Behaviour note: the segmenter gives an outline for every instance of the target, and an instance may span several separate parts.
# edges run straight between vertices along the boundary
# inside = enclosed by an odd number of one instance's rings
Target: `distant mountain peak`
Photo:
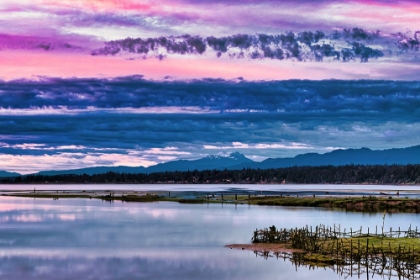
[[[242,160],[247,158],[242,154],[236,151],[237,152],[233,152],[227,157],[237,160]]]
[[[242,154],[238,152],[233,152],[227,156],[213,155],[206,156],[204,159],[211,160],[223,160],[228,159],[240,161],[249,160],[248,158],[247,158]]]
[[[52,171],[45,171],[37,173],[44,175],[71,174],[98,174],[105,173],[110,171],[123,173],[141,173],[164,172],[193,170],[220,169],[229,169],[258,168],[262,169],[271,168],[280,168],[296,166],[315,166],[332,165],[336,166],[340,165],[357,164],[363,165],[390,164],[420,164],[420,145],[403,148],[397,148],[385,150],[373,150],[364,147],[359,149],[340,149],[331,151],[324,154],[312,153],[301,154],[290,158],[270,158],[260,162],[255,162],[237,151],[231,153],[227,156],[216,155],[212,155],[196,160],[180,160],[163,163],[148,167],[127,167],[123,166],[117,167],[95,167],[72,170]],[[0,177],[12,177],[21,174],[4,172],[0,171]]]
[[[0,171],[0,177],[14,177],[21,176],[21,174],[14,172]]]
[[[212,160],[216,160],[224,158],[223,156],[213,155],[209,155],[203,158],[205,159]]]

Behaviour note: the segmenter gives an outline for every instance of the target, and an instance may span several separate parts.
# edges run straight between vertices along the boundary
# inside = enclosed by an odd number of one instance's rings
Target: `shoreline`
[[[379,193],[375,195],[364,195],[356,194],[350,195],[347,193],[330,195],[324,191],[322,195],[305,195],[293,193],[293,196],[284,192],[281,194],[264,191],[265,195],[260,194],[258,190],[250,192],[239,192],[235,193],[231,191],[227,192],[191,191],[150,191],[118,190],[63,190],[45,191],[41,190],[37,191],[22,190],[20,191],[0,191],[1,196],[22,197],[53,199],[79,198],[90,199],[99,199],[109,201],[140,202],[172,202],[196,204],[206,204],[210,203],[223,204],[241,204],[265,206],[320,207],[330,209],[358,212],[367,212],[371,213],[380,212],[387,212],[391,213],[395,212],[420,213],[420,198],[411,198],[389,193]]]
[[[263,185],[290,186],[321,185],[334,185],[341,186],[339,185],[348,186],[354,185],[363,186],[419,186],[420,188],[420,183],[404,183],[394,184],[372,183],[365,182],[363,183],[304,183],[306,184],[298,183],[285,183],[269,182],[267,183],[261,182],[251,183],[253,182],[245,183],[228,183],[224,182],[214,183],[215,182],[208,183],[204,182],[200,183],[170,182],[151,182],[145,183],[115,182],[103,182],[99,183],[95,182],[88,182],[84,183],[76,182],[49,182],[27,183],[18,182],[20,183],[0,182],[0,186],[3,185],[15,185],[22,186],[26,185],[30,186],[37,185]]]
[[[303,253],[306,251],[299,249],[295,249],[291,248],[290,244],[276,243],[252,243],[250,244],[230,244],[223,246],[226,248],[234,249],[238,250],[259,251],[263,252],[266,251],[273,253]]]

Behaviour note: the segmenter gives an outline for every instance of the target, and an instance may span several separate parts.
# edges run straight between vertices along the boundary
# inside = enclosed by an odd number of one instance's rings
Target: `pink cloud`
[[[12,35],[0,33],[0,50],[10,49],[14,50],[19,49],[33,50],[63,52],[69,53],[74,52],[83,52],[88,54],[90,49],[101,46],[103,44],[90,37],[77,35],[58,35],[53,32],[42,35],[44,36],[34,35]]]
[[[126,0],[62,0],[58,1],[52,0],[40,0],[45,5],[52,7],[68,8],[73,9],[75,8],[86,9],[94,11],[107,10],[105,11],[126,10],[133,10],[138,12],[143,11],[148,11],[152,9],[153,5],[144,1],[141,4],[136,1]]]
[[[342,9],[340,16],[344,17],[353,22],[362,26],[369,26],[383,31],[390,30],[394,32],[399,31],[404,31],[407,29],[418,30],[420,22],[419,16],[420,10],[420,6],[413,3],[407,2],[381,3],[377,1],[362,1],[357,5],[352,5],[347,9]],[[344,8],[347,5],[343,5]]]
[[[303,79],[310,78],[316,80],[333,78],[338,79],[368,78],[381,79],[391,78],[396,79],[410,79],[420,71],[420,65],[408,65],[404,63],[387,63],[383,62],[362,64],[358,62],[338,63],[297,62],[289,61],[263,60],[241,60],[225,58],[216,59],[203,56],[195,57],[173,56],[163,61],[155,59],[145,59],[127,60],[120,57],[108,56],[92,56],[82,53],[68,53],[37,51],[13,50],[0,51],[0,63],[5,71],[0,72],[0,78],[7,80],[25,78],[34,79],[40,76],[47,76],[68,78],[73,77],[111,77],[135,75],[143,75],[149,79],[161,79],[167,75],[177,79],[212,78],[235,79],[239,77],[251,80],[270,80]]]
[[[49,28],[59,32],[68,29],[77,32],[73,27],[81,26],[80,19],[86,17],[92,17],[82,22],[88,26],[95,25],[95,15],[106,15],[111,17],[104,24],[119,26],[125,20],[135,22],[140,18],[148,23],[138,23],[138,28],[155,29],[155,36],[189,33],[195,35],[226,35],[234,33],[271,32],[283,32],[289,30],[298,30],[327,29],[349,27],[360,27],[376,30],[388,26],[393,28],[392,32],[400,31],[409,28],[416,28],[418,24],[419,5],[414,1],[385,2],[381,1],[323,1],[315,5],[312,1],[249,1],[187,1],[165,0],[146,1],[122,0],[69,0],[55,1],[51,0],[25,1],[17,1],[6,0],[2,10],[5,15],[10,11],[17,14],[11,19],[7,20],[9,28],[18,25],[20,29],[34,29],[30,32],[37,32],[33,27]],[[91,30],[91,36],[95,36],[95,30]]]
[[[62,170],[98,166],[149,166],[157,164],[157,162],[151,159],[134,154],[132,155],[113,153],[86,153],[59,153],[61,154],[49,155],[20,155],[0,154],[0,170],[8,170],[17,172],[23,174],[29,174],[44,170]]]

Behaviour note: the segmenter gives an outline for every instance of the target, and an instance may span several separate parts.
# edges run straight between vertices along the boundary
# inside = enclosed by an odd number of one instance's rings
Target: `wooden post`
[[[369,246],[369,240],[367,237],[367,240],[366,243],[367,241],[366,246],[366,264],[368,260],[368,254],[369,248],[368,250]]]
[[[237,200],[237,194],[235,192],[235,200]]]
[[[369,279],[369,264],[368,251],[369,245],[368,247],[369,239],[367,239],[367,243],[366,254],[366,268],[367,280]]]
[[[337,240],[336,247],[336,258],[338,261],[338,252],[339,254],[338,249],[339,244],[338,246],[339,242],[338,244],[338,238],[335,240]]]

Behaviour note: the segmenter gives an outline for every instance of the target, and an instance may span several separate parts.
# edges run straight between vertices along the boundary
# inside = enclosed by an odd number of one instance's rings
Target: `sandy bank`
[[[233,244],[225,245],[226,248],[241,250],[260,251],[268,251],[273,253],[288,252],[297,253],[301,253],[304,251],[302,250],[290,248],[290,244],[268,243],[256,243],[254,244]]]

